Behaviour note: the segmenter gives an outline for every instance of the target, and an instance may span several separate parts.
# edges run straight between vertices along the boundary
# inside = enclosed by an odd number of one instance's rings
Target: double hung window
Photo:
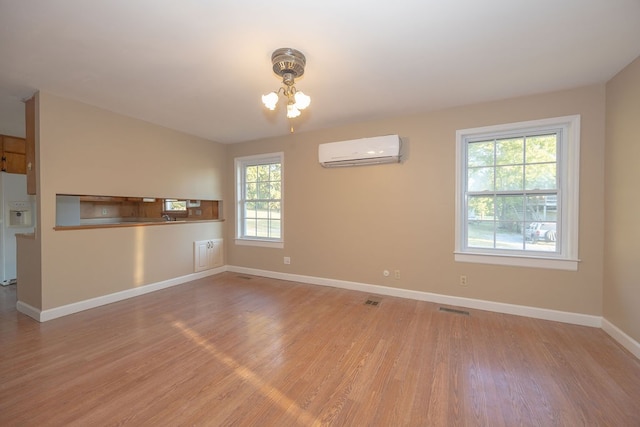
[[[579,159],[579,116],[557,118],[457,131],[456,251],[456,260],[462,261],[568,269],[577,269],[578,179]]]
[[[282,247],[283,241],[283,219],[282,215],[283,207],[283,153],[274,153],[270,154],[237,158],[235,162],[236,176],[236,195],[237,207],[236,242],[242,244]]]

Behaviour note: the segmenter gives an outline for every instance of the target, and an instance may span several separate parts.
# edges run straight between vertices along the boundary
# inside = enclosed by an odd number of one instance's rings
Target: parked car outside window
[[[530,223],[525,232],[525,236],[527,240],[535,243],[539,241],[554,242],[556,241],[556,230],[557,224],[548,222],[544,223],[533,222],[535,223]]]

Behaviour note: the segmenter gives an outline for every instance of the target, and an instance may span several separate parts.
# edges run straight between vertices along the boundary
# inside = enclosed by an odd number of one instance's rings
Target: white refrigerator
[[[34,197],[27,194],[26,175],[0,172],[0,285],[6,286],[16,283],[16,234],[25,233],[32,233],[34,229]]]

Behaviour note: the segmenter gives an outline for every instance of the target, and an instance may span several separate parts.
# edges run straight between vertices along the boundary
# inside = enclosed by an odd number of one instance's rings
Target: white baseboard
[[[16,306],[17,311],[22,313],[36,320],[40,321],[40,315],[41,311],[38,309],[28,304],[21,301],[17,301]]]
[[[587,326],[600,328],[602,324],[602,318],[598,316],[539,308],[452,296],[426,292],[380,286],[362,283],[277,272],[234,266],[227,266],[228,271],[285,280],[352,290],[431,302],[502,313]]]
[[[640,359],[640,344],[609,321],[599,316],[568,312],[518,305],[466,298],[362,283],[317,277],[300,275],[227,265],[202,272],[194,273],[172,279],[151,284],[46,310],[39,310],[19,300],[16,305],[18,311],[42,322],[159,290],[178,285],[202,278],[228,271],[303,283],[353,290],[375,294],[384,295],[437,303],[528,317],[586,326],[601,328],[615,340]]]
[[[616,341],[629,351],[639,359],[640,359],[640,343],[625,333],[607,319],[603,318],[602,323],[602,329],[608,334]]]
[[[220,273],[226,271],[226,266],[216,268],[175,278],[138,287],[74,303],[45,310],[39,310],[21,301],[17,302],[16,307],[18,311],[31,317],[40,322],[43,322],[75,313],[119,301],[189,282],[195,280]]]

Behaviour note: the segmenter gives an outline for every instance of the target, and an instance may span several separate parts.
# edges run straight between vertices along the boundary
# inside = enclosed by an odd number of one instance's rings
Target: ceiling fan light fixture
[[[300,77],[304,74],[306,63],[306,58],[300,51],[290,48],[281,48],[274,51],[271,58],[274,73],[282,78],[283,85],[278,90],[262,96],[262,101],[267,109],[275,110],[281,92],[287,100],[287,118],[291,119],[300,116],[300,111],[310,106],[311,98],[302,92],[297,90],[295,86],[295,79]]]

